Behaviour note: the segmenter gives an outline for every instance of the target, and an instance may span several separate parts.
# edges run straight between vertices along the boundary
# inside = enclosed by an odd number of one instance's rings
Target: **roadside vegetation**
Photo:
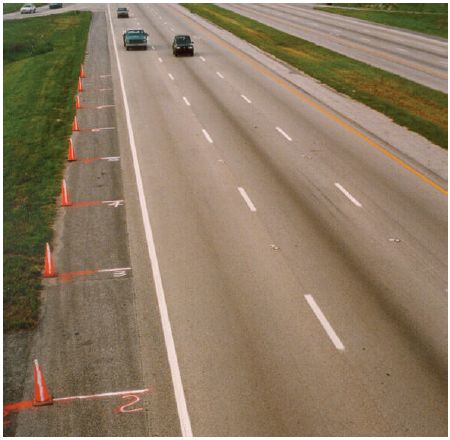
[[[390,117],[397,123],[423,136],[443,148],[447,148],[448,138],[447,121],[448,117],[447,94],[436,91],[398,76],[326,49],[233,12],[211,4],[183,4],[187,9],[203,17],[283,61],[288,63],[303,72],[342,93]]]
[[[19,11],[20,9],[25,3],[3,3],[3,13],[5,14]],[[34,3],[36,7],[39,7],[48,4],[46,3]]]
[[[4,191],[3,206],[4,248],[3,253],[4,331],[29,328],[37,323],[45,242],[52,239],[52,227],[56,212],[56,199],[58,195],[67,152],[67,144],[71,131],[71,123],[75,113],[74,102],[80,65],[83,59],[91,17],[89,12],[61,14],[18,20],[4,21],[3,44],[4,67],[3,74],[4,101],[3,140],[3,179]]]
[[[315,9],[323,11],[347,16],[395,27],[402,28],[422,33],[444,38],[448,38],[448,7],[447,3],[397,3],[393,4],[389,3],[332,3],[331,6],[324,7],[316,6]]]

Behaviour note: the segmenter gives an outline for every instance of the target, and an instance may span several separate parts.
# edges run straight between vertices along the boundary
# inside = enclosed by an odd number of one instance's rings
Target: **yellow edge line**
[[[281,86],[295,95],[305,102],[318,110],[323,114],[334,121],[348,131],[353,133],[386,156],[394,161],[404,168],[412,173],[443,194],[448,195],[448,190],[447,190],[407,163],[355,128],[350,125],[340,118],[325,108],[310,99],[296,88],[274,74],[266,68],[262,66],[247,55],[222,40],[207,29],[195,22],[192,23],[210,34],[216,42],[236,55],[252,66],[262,74],[271,79]]]

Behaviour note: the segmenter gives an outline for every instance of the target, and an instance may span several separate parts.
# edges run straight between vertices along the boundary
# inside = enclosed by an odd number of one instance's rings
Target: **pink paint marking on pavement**
[[[75,163],[91,164],[92,162],[103,160],[111,162],[117,162],[120,160],[120,156],[114,156],[110,157],[104,157],[84,158],[79,158]]]
[[[88,400],[101,399],[119,396],[126,398],[133,396],[134,401],[121,406],[121,413],[132,413],[142,411],[140,408],[125,410],[125,408],[140,401],[138,395],[147,394],[154,394],[154,387],[149,387],[143,389],[113,392],[108,392],[96,394],[64,397],[52,399],[54,403],[68,403],[79,400]],[[38,409],[44,407],[33,407],[33,400],[26,400],[26,401],[4,404],[3,407],[4,425],[9,424],[10,420],[5,420],[8,416],[10,412],[33,408]],[[49,409],[49,406],[45,407]]]
[[[80,208],[88,206],[94,206],[105,205],[109,207],[114,207],[116,208],[120,206],[123,206],[124,202],[123,200],[114,200],[110,201],[91,201],[75,202],[68,206],[70,208]]]
[[[98,270],[82,270],[84,271],[72,272],[67,272],[58,274],[58,278],[63,282],[67,282],[72,281],[72,278],[92,275],[98,273]]]
[[[84,202],[80,202],[72,203],[71,208],[78,208],[86,206],[99,205],[103,202],[99,201],[86,201]]]
[[[60,273],[56,276],[63,282],[69,282],[73,280],[73,278],[94,275],[100,273],[114,273],[114,278],[125,277],[127,271],[131,270],[131,268],[126,268],[102,269],[83,270],[81,271]]]

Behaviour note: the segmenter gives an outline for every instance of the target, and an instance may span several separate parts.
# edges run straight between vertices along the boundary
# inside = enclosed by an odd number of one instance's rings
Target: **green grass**
[[[315,9],[356,18],[394,27],[403,28],[414,31],[444,38],[448,38],[448,7],[447,3],[404,3],[394,4],[382,3],[374,4],[368,3],[366,4],[332,4],[333,7],[316,7]]]
[[[67,152],[67,140],[71,133],[71,123],[75,113],[74,104],[79,68],[84,56],[91,16],[89,12],[69,13],[4,22],[4,69],[3,73],[4,101],[4,177],[3,221],[4,231],[4,330],[10,330],[31,327],[37,322],[45,242],[52,239],[52,227],[56,212],[55,201],[58,195]]]
[[[396,123],[420,134],[441,147],[447,148],[447,119],[448,115],[447,95],[371,66],[339,54],[230,11],[211,4],[183,4],[186,8],[216,24],[265,51],[273,55],[336,90],[347,95],[392,118]]]
[[[19,11],[20,9],[25,3],[3,3],[3,13],[5,14],[13,12]],[[34,3],[36,7],[39,7],[48,4],[46,3]]]

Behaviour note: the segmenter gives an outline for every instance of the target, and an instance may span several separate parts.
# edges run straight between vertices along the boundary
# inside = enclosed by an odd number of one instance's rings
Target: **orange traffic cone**
[[[46,243],[45,257],[44,270],[44,277],[55,277],[56,275],[54,268],[54,264],[53,259],[52,257],[49,243]]]
[[[76,109],[80,109],[81,107],[79,96],[77,95],[75,98],[75,105]]]
[[[71,138],[69,138],[69,142],[68,157],[68,161],[76,161],[76,159],[74,151],[73,143]]]
[[[78,84],[78,92],[82,92],[83,91],[83,87],[81,77],[79,77]]]
[[[80,131],[77,120],[77,118],[75,115],[74,118],[72,125],[72,131]]]
[[[63,207],[67,207],[72,205],[69,200],[66,184],[65,180],[63,179],[61,187],[61,206]]]
[[[81,64],[80,69],[80,78],[85,78],[84,67],[83,69],[83,64]]]
[[[53,403],[53,399],[51,395],[50,395],[37,359],[35,359],[33,363],[34,379],[34,393],[33,406],[37,406],[50,405]]]

